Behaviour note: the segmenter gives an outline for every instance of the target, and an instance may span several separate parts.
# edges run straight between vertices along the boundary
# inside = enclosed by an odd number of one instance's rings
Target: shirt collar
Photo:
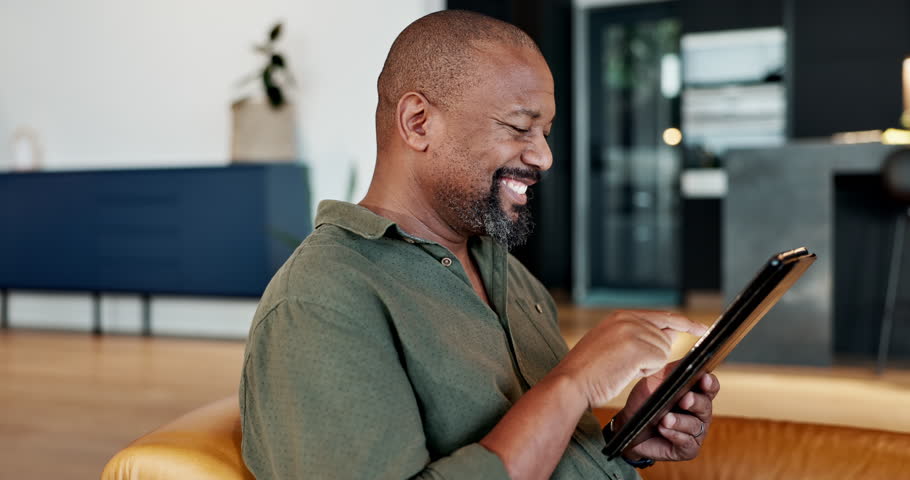
[[[331,200],[323,200],[318,205],[315,223],[316,228],[324,224],[329,224],[337,226],[368,239],[377,239],[383,237],[391,226],[396,225],[392,221],[375,213],[364,207],[346,202]]]
[[[385,236],[390,228],[394,226],[397,233],[402,237],[416,243],[437,245],[435,243],[412,235],[406,232],[390,219],[383,217],[364,207],[352,203],[334,200],[324,200],[319,203],[315,220],[315,229],[324,224],[335,225],[367,239],[375,240]],[[487,236],[482,236],[475,238],[474,248],[501,249],[503,248]]]

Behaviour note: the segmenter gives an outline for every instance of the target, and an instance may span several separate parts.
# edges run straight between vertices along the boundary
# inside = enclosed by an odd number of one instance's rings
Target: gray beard
[[[512,211],[518,215],[514,221],[502,208],[500,198],[500,180],[504,172],[496,171],[490,190],[480,198],[470,199],[458,198],[450,192],[440,192],[443,201],[455,215],[460,222],[474,233],[481,235],[487,235],[508,250],[525,244],[534,227],[534,223],[528,205],[515,205]],[[531,191],[526,192],[530,200]]]
[[[480,206],[479,214],[483,220],[485,233],[508,250],[525,244],[534,227],[534,223],[528,205],[515,205],[512,212],[517,213],[517,217],[514,221],[501,208],[500,193],[501,185],[497,174],[489,193]]]

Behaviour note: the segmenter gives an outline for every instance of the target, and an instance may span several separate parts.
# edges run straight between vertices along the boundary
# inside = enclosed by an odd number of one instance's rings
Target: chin
[[[522,205],[504,202],[500,202],[500,212],[502,216],[510,221],[514,222],[519,219],[521,210],[526,206]]]

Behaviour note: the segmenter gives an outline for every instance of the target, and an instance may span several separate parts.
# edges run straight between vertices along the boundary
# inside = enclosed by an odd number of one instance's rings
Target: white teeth
[[[502,180],[502,184],[506,186],[516,193],[520,195],[526,192],[528,187],[526,184],[512,180]]]

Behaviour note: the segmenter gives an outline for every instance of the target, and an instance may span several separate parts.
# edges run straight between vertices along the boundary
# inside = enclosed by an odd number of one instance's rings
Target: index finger
[[[703,335],[708,331],[707,327],[697,322],[695,322],[682,315],[671,312],[643,311],[634,311],[635,315],[651,323],[661,329],[667,329],[679,332],[688,333],[697,336]]]

